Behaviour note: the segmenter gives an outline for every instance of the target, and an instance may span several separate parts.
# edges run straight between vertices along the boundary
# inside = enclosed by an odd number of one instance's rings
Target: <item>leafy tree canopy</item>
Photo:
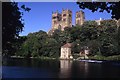
[[[18,7],[18,3],[14,2],[3,2],[2,5],[2,47],[3,55],[9,55],[15,52],[12,51],[15,51],[15,47],[12,45],[17,41],[15,40],[19,38],[19,33],[23,31],[24,23],[22,22],[23,20],[22,18],[23,14],[24,13],[20,12],[20,8]],[[28,11],[31,9],[29,8],[24,8],[24,10]]]
[[[112,17],[111,15],[111,18],[120,19],[120,13],[119,15],[120,9],[120,4],[119,6],[120,2],[77,2],[77,3],[81,9],[85,9],[86,8],[92,11],[93,12],[97,11],[101,12],[106,11],[109,13],[111,13]]]

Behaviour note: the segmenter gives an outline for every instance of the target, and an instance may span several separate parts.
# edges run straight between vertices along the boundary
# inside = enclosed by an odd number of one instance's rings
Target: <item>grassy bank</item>
[[[30,57],[28,58],[35,59],[40,59],[51,60],[60,59],[58,58],[48,57],[42,56],[38,56],[40,57]],[[11,56],[11,58],[26,58],[28,57],[16,56]]]
[[[116,61],[120,60],[120,55],[108,56],[108,57],[96,55],[94,56],[90,56],[89,59],[102,60],[116,60]]]
[[[108,57],[97,55],[93,56],[89,56],[89,59],[102,60],[116,60],[116,61],[120,60],[120,55],[108,56]],[[59,60],[58,56],[57,58],[50,57],[40,56],[38,57],[29,57],[32,59],[36,59],[49,60]],[[73,56],[75,60],[76,59],[79,58],[80,60],[81,58],[78,57],[80,56],[76,55],[75,55]],[[15,56],[10,57],[13,58],[24,58],[26,57]]]
[[[47,57],[38,57],[38,59],[50,60],[55,60],[60,58]]]

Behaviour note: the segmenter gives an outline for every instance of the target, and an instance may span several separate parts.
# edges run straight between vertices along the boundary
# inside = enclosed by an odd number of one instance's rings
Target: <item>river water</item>
[[[120,62],[111,62],[111,61],[100,63],[91,62],[81,61],[64,60],[47,60],[31,59],[17,59],[13,58],[15,59],[7,59],[3,61],[2,70],[2,77],[3,79],[8,78],[120,78]]]

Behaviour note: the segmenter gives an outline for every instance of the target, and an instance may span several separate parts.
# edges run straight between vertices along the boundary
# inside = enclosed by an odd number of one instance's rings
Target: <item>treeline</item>
[[[26,36],[22,36],[20,37],[20,41],[15,45],[17,45],[17,49],[15,55],[19,56],[28,57],[52,57],[59,58],[60,54],[60,48],[65,44],[69,42],[69,43],[73,43],[72,54],[79,54],[80,50],[85,46],[88,46],[90,50],[90,56],[98,55],[105,56],[119,55],[120,53],[119,49],[120,47],[118,43],[119,43],[119,37],[120,31],[119,33],[119,28],[116,23],[116,21],[112,20],[105,20],[101,22],[101,25],[96,25],[98,24],[94,21],[87,21],[81,26],[79,26],[77,25],[70,28],[71,27],[66,27],[64,31],[57,30],[53,31],[49,31],[48,34],[44,31],[40,30],[39,32],[31,33],[30,33]]]

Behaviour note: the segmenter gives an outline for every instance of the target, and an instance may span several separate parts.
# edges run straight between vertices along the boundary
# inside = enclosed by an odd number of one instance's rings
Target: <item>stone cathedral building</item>
[[[62,9],[62,11],[60,14],[58,11],[54,12],[52,12],[52,28],[48,33],[49,35],[53,35],[51,34],[55,31],[54,30],[58,29],[59,30],[64,31],[64,28],[67,27],[72,27],[72,11],[68,9]],[[75,25],[83,25],[83,24],[85,21],[85,13],[81,10],[79,11],[77,11],[75,15]],[[101,18],[99,19],[101,20],[92,20],[96,22],[97,22],[98,26],[99,25],[102,23],[100,22],[104,20]],[[117,23],[117,26],[119,24],[120,26],[120,19],[117,21],[117,20],[114,20],[118,22]],[[109,20],[113,20],[115,19],[111,19]]]
[[[52,30],[58,29],[62,31],[64,31],[64,28],[67,27],[72,27],[72,11],[68,9],[64,10],[63,8],[62,13],[60,13],[57,11],[53,13],[52,14]],[[83,11],[79,11],[77,12],[76,13],[75,24],[78,25],[82,25],[83,24],[85,20],[85,16]]]

